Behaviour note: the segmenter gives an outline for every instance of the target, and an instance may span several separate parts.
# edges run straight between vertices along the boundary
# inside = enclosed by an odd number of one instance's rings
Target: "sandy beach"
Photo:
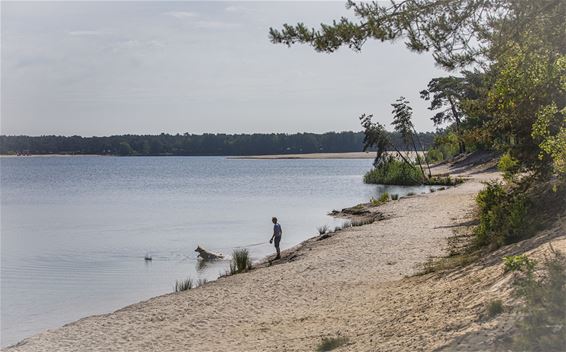
[[[349,342],[336,351],[411,351],[491,349],[501,331],[507,330],[512,314],[503,314],[492,320],[482,319],[486,304],[490,299],[499,298],[506,304],[513,301],[510,291],[510,274],[503,271],[500,257],[526,248],[535,258],[548,249],[546,242],[551,241],[556,249],[565,251],[564,225],[527,241],[497,251],[477,263],[447,272],[415,275],[427,258],[445,255],[448,238],[467,225],[473,214],[474,195],[484,186],[480,182],[500,176],[495,172],[471,168],[461,174],[469,178],[464,184],[442,191],[408,197],[369,210],[381,214],[384,219],[371,224],[342,230],[323,240],[311,239],[285,253],[286,258],[278,265],[265,265],[250,272],[222,278],[193,290],[161,296],[126,307],[110,314],[88,317],[54,330],[44,332],[24,340],[7,350],[14,351],[313,351],[323,338],[342,336]],[[448,171],[445,167],[435,172],[442,173]]]

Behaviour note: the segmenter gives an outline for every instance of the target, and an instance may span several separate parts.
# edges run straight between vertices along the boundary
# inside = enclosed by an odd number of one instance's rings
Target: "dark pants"
[[[278,254],[279,253],[279,249],[281,238],[281,236],[276,236],[274,239],[274,245],[277,250]]]

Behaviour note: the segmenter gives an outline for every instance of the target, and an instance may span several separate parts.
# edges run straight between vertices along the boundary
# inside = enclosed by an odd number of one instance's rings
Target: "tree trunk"
[[[454,102],[450,96],[449,95],[448,99],[450,103],[452,112],[456,125],[456,132],[458,136],[459,151],[460,155],[466,152],[465,144],[462,140],[462,137],[460,129],[460,116],[456,108],[456,106]]]
[[[416,145],[414,138],[411,135],[411,140],[414,150],[416,154],[416,159],[418,163],[420,169],[424,179],[426,179],[426,176],[422,165],[418,151]]]
[[[416,170],[415,166],[409,161],[406,158],[397,148],[393,146],[393,148],[406,164],[407,164],[411,167]]]
[[[425,161],[428,171],[428,176],[430,179],[431,175],[431,171],[430,166],[426,157],[426,155],[424,155],[424,148],[422,143],[421,142],[419,136],[418,138],[418,134],[414,128],[413,126],[413,131],[415,135],[423,153]]]

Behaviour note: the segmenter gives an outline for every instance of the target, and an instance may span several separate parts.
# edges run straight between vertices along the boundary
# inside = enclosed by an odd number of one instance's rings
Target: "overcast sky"
[[[299,45],[291,47],[271,44],[268,38],[268,27],[301,21],[313,26],[349,14],[342,2],[18,2],[2,2],[1,133],[36,135],[53,134],[86,136],[120,134],[196,133],[313,132],[360,130],[358,115],[372,112],[377,120],[389,126],[391,119],[391,103],[403,94],[411,101],[415,111],[414,120],[418,130],[434,130],[426,104],[418,95],[432,77],[447,74],[434,66],[431,55],[418,55],[407,50],[402,42],[393,44],[369,42],[360,54],[344,48],[333,54],[317,53],[309,47]]]

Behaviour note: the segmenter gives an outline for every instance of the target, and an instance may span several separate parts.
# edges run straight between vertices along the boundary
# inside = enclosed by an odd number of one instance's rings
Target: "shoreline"
[[[27,158],[48,157],[81,157],[79,156],[86,157],[102,157],[109,156],[111,155],[93,154],[38,154],[22,155],[0,154],[0,158]]]
[[[4,158],[53,157],[220,157],[233,160],[267,160],[290,159],[375,159],[375,152],[340,152],[338,153],[316,153],[294,154],[262,155],[237,156],[223,155],[127,155],[125,156],[109,154],[36,154],[22,155],[0,154],[0,158]]]
[[[285,154],[263,155],[239,156],[227,156],[227,159],[240,160],[274,160],[297,159],[309,159],[307,160],[316,159],[375,159],[375,152],[342,152],[340,153],[315,153],[293,154]]]
[[[144,350],[221,350],[242,351],[313,350],[323,337],[344,336],[351,340],[345,350],[395,350],[434,349],[449,345],[457,336],[466,336],[471,326],[477,328],[477,319],[470,316],[485,299],[484,284],[469,286],[467,274],[445,279],[430,276],[414,276],[418,266],[429,258],[446,255],[446,240],[453,235],[453,229],[467,222],[474,195],[482,186],[481,182],[499,175],[493,172],[475,170],[472,179],[461,185],[433,193],[412,196],[367,209],[374,215],[384,215],[374,223],[341,230],[327,237],[314,236],[282,252],[283,260],[270,263],[270,256],[255,264],[255,268],[247,273],[221,277],[196,289],[159,296],[127,306],[112,313],[86,317],[62,327],[30,337],[5,350],[12,351],[59,350],[63,351]],[[485,275],[500,275],[497,267]],[[447,166],[438,166],[437,173],[444,173]]]

